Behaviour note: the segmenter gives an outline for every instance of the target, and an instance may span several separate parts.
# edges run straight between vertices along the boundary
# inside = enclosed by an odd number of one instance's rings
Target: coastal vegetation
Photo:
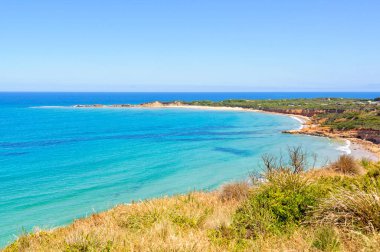
[[[119,205],[108,211],[94,214],[88,217],[74,221],[71,225],[54,229],[49,231],[39,230],[21,235],[16,241],[6,247],[4,251],[270,251],[284,251],[288,250],[303,251],[376,251],[380,245],[380,164],[366,160],[357,161],[348,156],[343,156],[333,163],[321,169],[312,169],[308,163],[304,151],[299,148],[289,148],[288,157],[280,157],[269,155],[263,156],[262,173],[250,175],[250,183],[241,182],[224,185],[220,190],[209,192],[191,192],[187,194],[147,200],[126,205]]]
[[[316,98],[314,99],[291,99],[269,100],[226,100],[218,102],[206,101],[198,101],[186,103],[190,105],[213,106],[239,107],[267,111],[303,115],[313,117],[314,120],[319,122],[323,126],[327,126],[336,129],[346,130],[351,129],[363,129],[380,130],[380,104],[377,100],[351,99],[327,98]]]
[[[217,102],[207,101],[197,101],[185,103],[189,105],[221,107],[236,107],[280,113],[300,115],[309,117],[313,126],[298,131],[288,132],[293,133],[317,135],[332,137],[337,137],[354,138],[366,140],[376,144],[380,144],[380,102],[377,97],[373,100],[363,99],[318,98],[313,99],[290,99],[268,100],[226,100]]]

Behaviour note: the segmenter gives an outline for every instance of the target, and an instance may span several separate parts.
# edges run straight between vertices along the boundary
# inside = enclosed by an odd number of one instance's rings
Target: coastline
[[[312,120],[310,117],[300,115],[284,113],[273,112],[237,107],[198,106],[186,105],[177,106],[173,105],[166,106],[166,105],[152,107],[142,106],[140,105],[126,106],[102,105],[95,108],[114,109],[121,109],[120,111],[126,108],[135,109],[138,111],[143,111],[143,109],[172,109],[181,109],[204,110],[251,112],[271,114],[280,115],[290,117],[301,123],[300,128],[292,130],[294,134],[302,134],[321,137],[327,137],[333,141],[344,141],[346,145],[342,145],[340,151],[354,156],[358,158],[363,158],[367,153],[365,148],[361,142],[363,140],[332,136],[327,136],[307,133],[307,129],[313,127]],[[100,225],[99,219],[97,217],[115,209],[119,209],[120,206],[113,206],[107,210],[94,213],[95,217],[91,216],[80,220],[74,220],[74,224],[65,224],[52,229],[51,232],[62,232],[59,230],[74,230],[74,227],[78,227],[82,220],[85,222],[89,220],[91,221],[95,219],[97,224],[90,227],[93,228]],[[38,239],[43,239],[46,235],[45,231],[41,231],[41,236],[38,230],[36,237],[42,237]],[[136,207],[133,203],[123,204],[127,207]],[[66,106],[62,106],[61,108],[69,108]],[[87,108],[94,108],[96,107],[89,106]],[[51,106],[45,106],[45,108],[49,108]],[[319,125],[314,125],[315,129]],[[214,194],[214,191],[210,192]],[[215,189],[216,191],[220,189]],[[11,244],[16,244],[16,242]]]
[[[380,161],[380,146],[369,141],[353,137],[347,134],[337,132],[333,133],[327,131],[318,125],[313,123],[311,118],[307,116],[295,114],[277,112],[245,108],[241,107],[213,106],[188,105],[178,102],[167,103],[167,104],[156,101],[157,102],[146,103],[135,105],[126,104],[120,105],[103,105],[99,104],[91,105],[75,105],[74,108],[149,108],[153,109],[156,108],[160,109],[171,108],[207,110],[230,111],[251,112],[273,114],[291,117],[301,123],[300,128],[285,131],[282,133],[293,134],[300,134],[313,136],[326,137],[332,140],[343,142],[345,142],[345,146],[341,146],[339,150],[348,155],[351,155],[357,159],[367,159],[373,161]]]
[[[156,108],[175,108],[198,109],[211,110],[234,111],[242,111],[262,113],[281,115],[290,117],[300,122],[301,123],[300,128],[282,132],[284,133],[297,134],[301,134],[313,136],[326,137],[332,140],[340,141],[344,141],[346,144],[339,149],[341,151],[348,155],[351,155],[357,159],[368,159],[372,161],[380,161],[380,147],[375,144],[368,141],[356,138],[348,138],[341,136],[337,134],[313,134],[308,130],[313,127],[319,130],[318,125],[312,124],[311,118],[303,115],[291,114],[259,110],[237,107],[222,107],[204,106],[182,105],[163,105]]]

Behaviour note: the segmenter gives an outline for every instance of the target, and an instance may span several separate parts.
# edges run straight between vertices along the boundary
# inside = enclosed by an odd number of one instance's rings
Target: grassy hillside
[[[213,192],[193,192],[188,194],[149,200],[128,205],[120,205],[106,212],[95,214],[87,218],[77,220],[71,225],[49,231],[38,231],[20,236],[18,240],[7,247],[4,251],[288,251],[377,251],[380,245],[380,163],[375,164],[367,161],[355,162],[349,157],[345,156],[325,169],[305,171],[304,153],[293,148],[289,153],[289,162],[285,163],[273,156],[263,157],[265,172],[259,176],[251,176],[252,185],[237,183],[224,186],[221,190]]]

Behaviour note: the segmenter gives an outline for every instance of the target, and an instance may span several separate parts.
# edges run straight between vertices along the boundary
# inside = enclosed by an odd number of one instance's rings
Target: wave
[[[302,119],[296,116],[289,116],[292,118],[299,122],[300,122],[301,126],[300,124],[299,128],[296,129],[299,130],[303,129],[305,121],[305,120]]]
[[[336,148],[338,150],[348,155],[351,154],[351,150],[350,148],[351,142],[349,140],[345,140],[345,144],[344,146],[340,146]]]

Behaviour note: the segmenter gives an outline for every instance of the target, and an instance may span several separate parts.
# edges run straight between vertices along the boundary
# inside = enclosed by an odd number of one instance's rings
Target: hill
[[[380,163],[372,163],[365,160],[358,162],[347,156],[343,156],[334,164],[319,170],[306,170],[303,152],[295,148],[289,151],[290,161],[286,163],[274,156],[267,155],[263,157],[264,172],[260,176],[252,174],[251,183],[236,183],[223,186],[220,190],[211,192],[193,192],[183,195],[153,199],[126,205],[120,205],[108,211],[94,214],[87,218],[80,219],[68,226],[46,231],[38,230],[32,233],[22,235],[3,251],[253,251],[285,251],[289,250],[306,251],[376,251],[380,245]]]

